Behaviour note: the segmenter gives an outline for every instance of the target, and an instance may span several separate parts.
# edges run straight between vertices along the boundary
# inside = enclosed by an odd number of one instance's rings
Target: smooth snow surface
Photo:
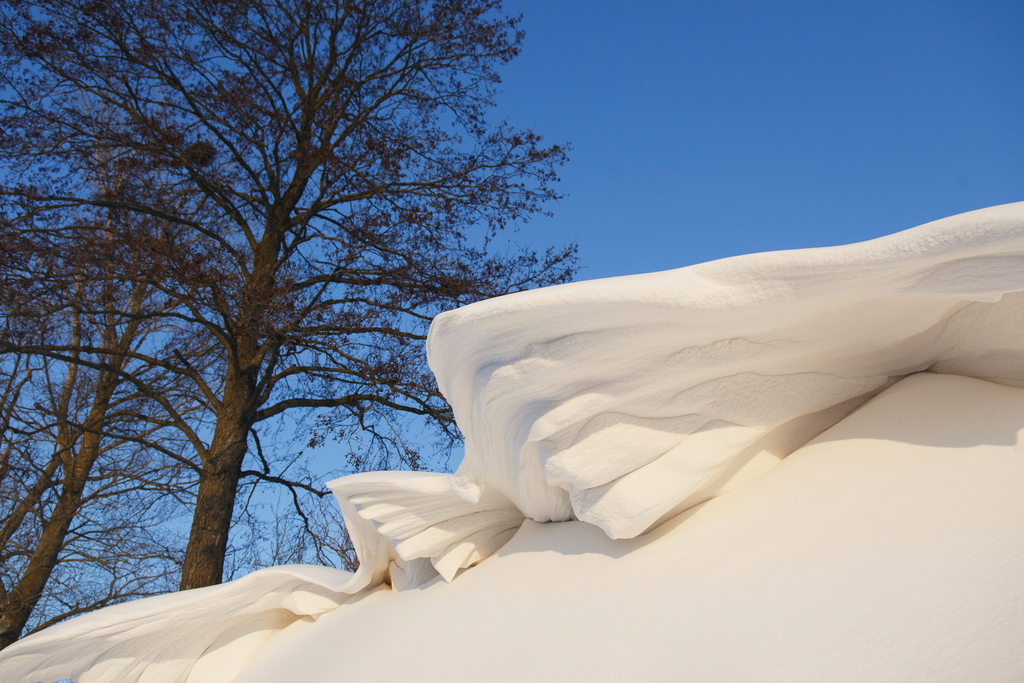
[[[353,591],[352,583],[367,583],[356,574],[318,566],[292,565],[264,569],[223,585],[172,593],[112,606],[53,626],[0,651],[0,683],[48,682],[65,676],[77,683],[164,682],[226,683],[275,635],[299,628],[344,603]]]
[[[448,584],[438,580],[414,591],[378,591],[348,603],[293,637],[283,636],[240,676],[237,683],[278,683],[282,681],[650,681],[1024,681],[1024,391],[969,378],[922,373],[898,383],[745,488],[725,494],[639,538],[614,541],[593,526],[580,522],[525,524],[513,540],[487,561]]]
[[[851,672],[891,672],[955,679],[954,659],[987,681],[1020,677],[1020,611],[1021,477],[1016,438],[1024,373],[1024,202],[963,214],[877,240],[841,247],[742,256],[661,273],[579,283],[501,297],[437,316],[428,341],[428,359],[468,441],[458,473],[368,473],[331,481],[361,562],[356,574],[298,567],[264,570],[223,586],[142,600],[81,617],[27,638],[0,653],[0,683],[71,677],[78,683],[110,681],[228,681],[260,650],[266,664],[247,668],[241,680],[302,680],[300,659],[315,681],[331,656],[346,678],[394,679],[421,660],[438,678],[518,680],[511,673],[578,679],[588,670],[601,678],[698,674],[736,680]],[[952,428],[928,418],[951,404],[968,417]],[[930,381],[939,383],[896,404],[892,398]],[[828,441],[806,443],[835,424]],[[881,391],[878,401],[840,422]],[[873,428],[899,437],[864,437]]]

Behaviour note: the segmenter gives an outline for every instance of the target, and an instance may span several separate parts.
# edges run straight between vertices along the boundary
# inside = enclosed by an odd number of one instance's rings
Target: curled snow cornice
[[[667,518],[754,477],[906,375],[927,369],[1024,387],[1024,202],[966,213],[875,240],[845,246],[753,254],[663,272],[568,284],[495,298],[437,316],[427,341],[429,362],[466,438],[466,456],[456,474],[362,474],[331,482],[348,515],[389,550],[373,559],[380,571],[389,564],[400,585],[432,575],[424,563],[430,561],[449,581],[455,572],[494,551],[524,517],[540,521],[579,519],[599,526],[615,539],[637,536]]]

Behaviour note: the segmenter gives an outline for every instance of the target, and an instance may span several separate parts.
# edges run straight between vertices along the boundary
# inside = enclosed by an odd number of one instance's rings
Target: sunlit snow
[[[466,437],[466,458],[456,473],[368,473],[332,481],[362,563],[357,573],[298,566],[264,570],[227,584],[115,606],[50,628],[0,652],[3,683],[70,676],[78,683],[116,680],[263,683],[296,680],[714,680],[718,681],[1019,680],[1024,674],[1024,208],[1024,202],[967,213],[869,242],[840,247],[749,255],[661,273],[585,282],[501,297],[438,316],[427,341],[431,365]]]

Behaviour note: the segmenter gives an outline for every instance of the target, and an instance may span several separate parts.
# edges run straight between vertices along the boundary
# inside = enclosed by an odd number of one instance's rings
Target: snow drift
[[[497,554],[448,584],[439,579],[414,591],[377,590],[272,643],[238,678],[235,683],[278,683],[282,681],[424,681],[454,683],[485,681],[732,681],[736,682],[1021,681],[1024,671],[1024,390],[959,376],[918,373],[899,382],[743,488],[715,498],[634,539],[614,540],[587,523],[538,524],[530,520]]]
[[[379,561],[431,559],[446,564],[446,537],[457,548],[467,528],[489,541],[485,531],[459,523],[473,506],[500,507],[500,496],[512,505],[489,528],[500,537],[520,514],[539,522],[579,519],[599,526],[612,538],[633,538],[670,517],[764,471],[898,379],[922,370],[975,377],[1024,387],[1024,209],[1024,204],[1011,204],[956,216],[876,240],[847,246],[747,255],[665,272],[569,284],[492,299],[437,316],[428,341],[429,362],[466,438],[466,455],[456,474],[359,475],[331,483],[338,496],[388,541],[395,554]],[[420,518],[426,491],[434,495],[434,510],[457,509],[448,520]],[[431,535],[431,552],[403,551],[420,534]]]
[[[974,622],[973,604],[989,609],[999,595],[1020,610],[1020,553],[1024,516],[1006,495],[987,508],[985,487],[1022,484],[1016,422],[1009,414],[994,437],[984,417],[1004,400],[1016,406],[1024,379],[1024,204],[1011,204],[956,216],[873,241],[841,247],[748,255],[666,272],[572,284],[502,297],[441,315],[434,322],[428,344],[429,361],[466,437],[466,457],[456,473],[370,473],[331,481],[361,559],[358,573],[267,569],[228,585],[130,603],[60,624],[0,652],[4,683],[70,675],[78,683],[106,680],[201,681],[262,680],[323,639],[357,643],[351,629],[389,617],[424,628],[428,612],[402,611],[419,596],[440,610],[464,590],[487,591],[487,576],[496,575],[493,590],[515,590],[514,551],[577,530],[598,553],[663,580],[651,594],[621,589],[625,573],[597,574],[572,593],[597,622],[569,661],[612,678],[599,644],[612,627],[586,603],[602,604],[600,585],[645,610],[658,609],[658,592],[691,580],[706,596],[693,614],[713,618],[711,598],[733,593],[783,610],[791,633],[814,634],[824,619],[810,607],[830,593],[831,619],[853,634],[844,657],[866,656],[868,622],[839,591],[862,596],[870,613],[890,598],[885,575],[922,567],[923,558],[942,559],[956,590],[969,591],[954,556],[968,551],[973,534],[999,540],[1010,555],[982,547],[979,597],[953,596],[968,606],[948,613],[969,627],[963,639],[993,636]],[[892,386],[878,398],[887,411],[963,398],[963,409],[987,408],[928,447],[965,456],[937,475],[928,468],[935,455],[900,450],[942,425],[920,423],[905,437],[842,436],[847,415]],[[837,514],[824,542],[815,493],[846,477],[869,510],[877,493],[884,518],[906,522],[901,500],[929,511],[901,535],[882,522],[860,526],[851,502]],[[800,557],[824,553],[845,559],[820,565],[847,582],[787,583],[790,608],[760,576],[802,575]],[[923,596],[893,612],[889,632],[927,640],[940,630]],[[990,391],[946,383],[913,394],[911,405],[888,398],[922,382],[893,384],[919,371],[976,378],[971,387],[1001,385]],[[791,536],[777,553],[736,550],[773,527],[808,524],[809,542]],[[721,610],[712,632],[732,641],[749,636],[741,608]],[[967,520],[955,534],[934,510],[955,488]],[[784,458],[835,424],[843,457],[821,457],[820,441],[804,447],[799,458]],[[281,583],[284,570],[291,590],[317,596],[313,601],[262,598],[250,608],[239,607]],[[662,568],[658,546],[703,568],[707,576]],[[874,466],[878,455],[905,463],[896,486]],[[592,565],[561,557],[547,571],[552,577],[571,565],[588,576]],[[1007,636],[1022,644],[1020,611],[1006,615]],[[496,558],[444,588],[459,572],[493,553],[516,537]],[[523,600],[525,638],[544,619]],[[777,498],[786,511],[773,517],[750,502]],[[667,632],[674,643],[697,627],[674,620]],[[902,544],[933,532],[941,539],[916,551]],[[476,636],[458,658],[491,652]],[[682,659],[660,657],[662,672],[687,670]],[[405,656],[377,662],[391,674],[407,665]],[[642,628],[632,651],[639,657],[654,631]],[[964,455],[995,439],[1000,455]],[[919,662],[904,650],[889,648],[889,662]],[[849,418],[868,434],[880,425],[856,422],[876,402]],[[679,533],[660,531],[633,539],[670,519]],[[767,663],[768,640],[749,661]],[[308,677],[325,676],[310,653]],[[469,610],[479,635],[487,615]],[[244,667],[261,649],[268,665]],[[912,485],[915,469],[929,484],[919,491]],[[383,594],[384,585],[425,590]],[[865,456],[863,439],[885,442]],[[539,527],[532,522],[571,521],[588,523]],[[382,650],[365,647],[367,667]],[[694,560],[698,545],[714,565]],[[731,536],[730,518],[747,530]],[[1002,459],[994,475],[985,458]],[[224,613],[239,614],[238,622],[223,623]],[[804,477],[795,461],[818,473]],[[1005,636],[992,640],[1005,656]],[[401,642],[411,662],[416,648]],[[604,542],[585,528],[603,529]]]

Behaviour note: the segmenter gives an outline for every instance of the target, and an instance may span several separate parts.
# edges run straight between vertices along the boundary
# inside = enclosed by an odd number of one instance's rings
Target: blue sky
[[[496,115],[575,148],[560,185],[567,197],[552,207],[555,217],[530,221],[514,239],[538,246],[578,239],[584,266],[580,279],[659,270],[747,252],[847,243],[871,238],[972,209],[1024,199],[1024,1],[844,2],[636,1],[505,0],[508,13],[522,13],[527,34],[523,54],[504,69],[503,92]]]

